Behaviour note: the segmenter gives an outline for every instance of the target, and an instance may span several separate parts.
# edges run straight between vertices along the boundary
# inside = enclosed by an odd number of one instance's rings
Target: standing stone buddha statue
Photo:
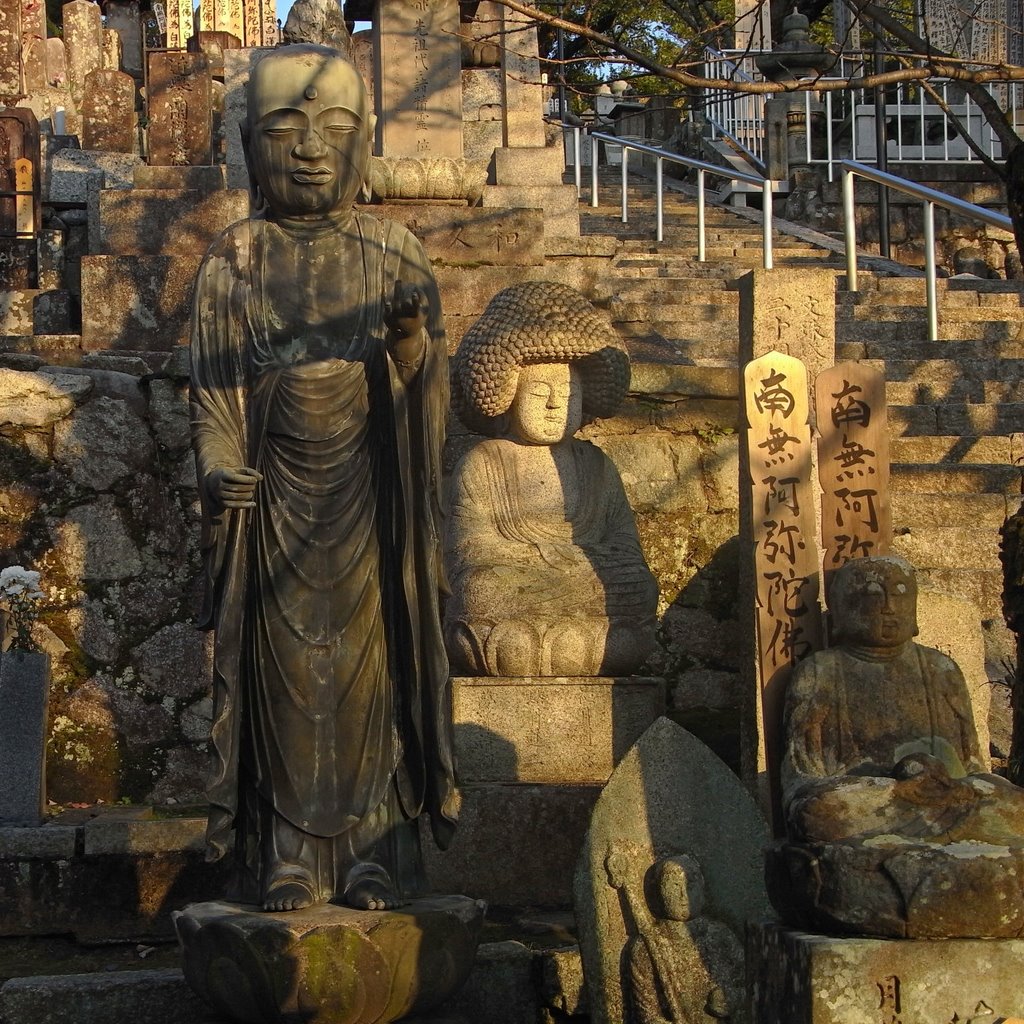
[[[233,856],[239,872],[236,897],[281,912],[333,899],[359,909],[390,909],[423,888],[416,818],[427,811],[440,845],[452,837],[455,806],[447,664],[439,620],[439,478],[448,400],[447,356],[438,291],[422,246],[403,226],[353,211],[353,201],[366,181],[374,122],[359,71],[336,50],[305,45],[279,48],[258,61],[247,84],[248,116],[242,131],[257,212],[226,230],[204,259],[195,291],[191,348],[193,433],[203,510],[206,592],[201,624],[216,630],[208,857]]]

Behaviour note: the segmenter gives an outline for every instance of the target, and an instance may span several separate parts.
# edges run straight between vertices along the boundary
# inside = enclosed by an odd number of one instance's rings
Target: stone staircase
[[[923,278],[861,271],[857,294],[846,291],[845,259],[832,239],[816,245],[788,233],[789,225],[777,223],[773,239],[776,267],[832,268],[836,271],[836,360],[866,360],[886,373],[892,461],[892,504],[896,551],[912,561],[929,585],[973,600],[982,609],[990,676],[1013,650],[1001,618],[998,529],[1007,513],[1016,509],[1021,491],[1020,459],[1024,449],[1024,283],[961,278],[938,281],[940,341],[928,342]],[[761,265],[761,227],[751,216],[708,204],[706,211],[707,263],[697,263],[696,200],[676,192],[665,195],[664,244],[655,243],[654,184],[635,176],[629,186],[629,224],[620,223],[618,175],[602,181],[600,208],[581,207],[583,233],[613,234],[621,241],[619,251],[597,291],[631,350],[638,377],[661,365],[661,375],[684,380],[694,390],[719,396],[727,385],[736,396],[739,299],[736,282],[747,270]]]

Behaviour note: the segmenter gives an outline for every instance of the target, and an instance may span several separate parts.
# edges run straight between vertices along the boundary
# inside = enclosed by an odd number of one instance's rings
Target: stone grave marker
[[[48,83],[52,86],[64,86],[67,82],[66,50],[62,39],[51,37],[46,40],[46,60]]]
[[[46,10],[44,0],[22,0],[21,7],[21,24],[23,51],[35,40],[45,40],[47,36]]]
[[[203,53],[155,53],[150,55],[148,108],[149,112],[149,163],[157,165],[209,165],[212,161],[212,91],[209,58]]]
[[[116,30],[105,27],[102,32],[103,51],[102,56],[102,68],[109,70],[120,71],[122,64],[122,48],[121,37]]]
[[[28,43],[23,52],[23,61],[25,85],[26,92],[31,95],[46,89],[49,85],[47,63],[47,43],[45,39],[33,38]]]
[[[142,54],[142,30],[140,6],[138,0],[108,0],[104,9],[107,28],[112,29],[118,33],[121,43],[121,69],[127,72],[141,75],[143,69]]]
[[[532,147],[545,145],[544,129],[542,119],[543,91],[538,53],[536,24],[522,14],[501,7],[501,40],[502,102],[504,113],[502,145],[506,147]]]
[[[72,0],[64,6],[64,36],[69,84],[72,97],[76,106],[80,109],[84,98],[86,76],[103,65],[103,40],[100,7],[89,0]]]
[[[766,823],[739,779],[708,748],[680,726],[662,716],[649,727],[615,769],[595,806],[574,877],[574,903],[592,1024],[616,1024],[629,1019],[623,989],[629,972],[622,970],[638,937],[654,950],[666,952],[664,930],[644,918],[659,917],[655,901],[644,907],[658,863],[686,856],[698,865],[705,887],[703,916],[709,924],[704,931],[718,933],[717,947],[731,946],[734,959],[748,923],[771,915],[763,878],[763,849],[770,839]],[[723,973],[713,979],[727,997],[726,1018],[736,1024],[748,1020],[735,970],[716,966],[709,956],[700,969]],[[664,1014],[640,1019],[708,1020],[687,1013],[666,1018]],[[698,968],[696,958],[676,980],[685,984]]]
[[[42,824],[45,799],[45,763],[50,667],[49,656],[39,652],[9,651],[0,655],[0,714],[3,720],[0,748],[0,824],[27,826],[36,826]]]
[[[24,86],[22,56],[21,0],[0,0],[0,103],[12,103],[24,96]]]
[[[86,83],[86,94],[82,109],[83,123],[83,148],[123,153],[133,153],[136,147],[135,116],[135,83],[133,78],[126,73],[114,70],[101,69],[90,73]]]
[[[387,155],[426,158],[463,156],[459,25],[459,5],[457,0],[380,0],[375,21],[375,94],[379,102],[378,151]]]

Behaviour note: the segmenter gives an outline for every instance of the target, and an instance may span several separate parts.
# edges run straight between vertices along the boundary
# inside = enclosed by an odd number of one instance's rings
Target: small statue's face
[[[911,640],[917,633],[916,611],[917,590],[915,577],[899,566],[881,559],[864,559],[847,565],[842,571],[850,575],[844,586],[837,590],[838,597],[833,612],[842,641],[873,648],[896,648]]]
[[[570,437],[581,427],[583,391],[579,371],[565,363],[525,365],[520,371],[517,392],[509,411],[511,436],[520,443],[532,445],[554,445]]]
[[[703,877],[694,864],[689,872],[683,858],[667,858],[660,869],[659,892],[665,919],[677,921],[686,921],[701,915],[704,902],[704,888]]]
[[[250,168],[272,211],[287,216],[320,216],[351,205],[365,177],[374,118],[369,114],[366,92],[358,71],[347,61],[323,52],[288,53],[287,48],[260,61],[249,84],[248,147]]]

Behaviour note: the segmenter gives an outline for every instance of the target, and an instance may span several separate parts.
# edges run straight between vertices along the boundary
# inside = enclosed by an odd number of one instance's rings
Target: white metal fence
[[[938,99],[917,82],[905,82],[886,87],[884,108],[886,153],[888,163],[919,162],[970,163],[980,159],[952,122],[955,118],[985,155],[997,161],[1004,159],[1001,142],[978,106],[955,81],[939,80],[930,83]],[[827,164],[830,181],[836,172],[839,160],[849,159],[868,164],[877,162],[875,90],[854,88],[841,90],[814,90],[803,93],[806,121],[806,159],[811,163]],[[746,95],[722,88],[705,89],[705,114],[713,135],[728,136],[762,161],[765,131],[764,108],[769,95]],[[755,63],[756,53],[706,50],[705,76],[732,81],[761,81]],[[1024,129],[1024,82],[989,83],[986,87],[1017,131]],[[843,55],[828,81],[860,76],[870,69],[870,55]]]

